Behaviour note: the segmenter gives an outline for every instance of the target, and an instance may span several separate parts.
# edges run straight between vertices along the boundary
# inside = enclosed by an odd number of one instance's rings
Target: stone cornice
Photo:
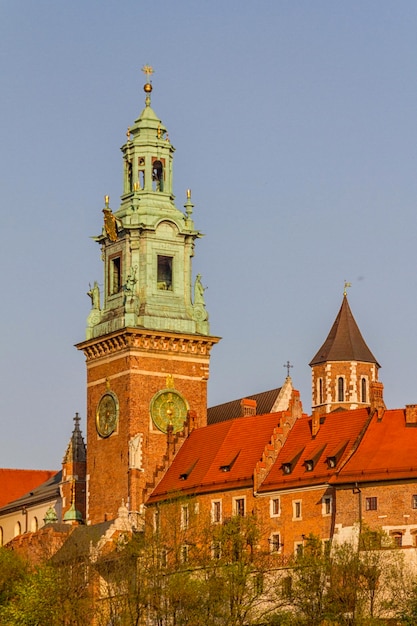
[[[152,353],[153,352],[159,353],[204,356],[209,356],[211,349],[220,339],[219,337],[176,333],[134,328],[125,328],[122,330],[113,332],[101,337],[92,339],[76,344],[76,348],[83,351],[87,361],[93,360],[127,350],[134,349]]]

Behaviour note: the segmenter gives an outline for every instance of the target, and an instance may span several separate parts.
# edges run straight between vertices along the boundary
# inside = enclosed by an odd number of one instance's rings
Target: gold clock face
[[[166,433],[169,425],[172,424],[174,433],[182,430],[187,416],[188,405],[185,399],[176,391],[172,389],[166,389],[157,393],[151,401],[150,409],[152,418],[154,423],[160,431]]]
[[[102,437],[105,438],[109,437],[115,430],[117,425],[119,408],[117,398],[114,393],[107,391],[101,398],[98,405],[96,415],[96,426],[98,434]]]

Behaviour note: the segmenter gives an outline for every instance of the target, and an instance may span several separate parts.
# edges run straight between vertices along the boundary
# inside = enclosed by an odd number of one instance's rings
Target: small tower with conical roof
[[[345,289],[341,307],[327,338],[310,363],[312,370],[312,410],[326,413],[336,410],[346,410],[371,405],[373,389],[377,387],[382,387],[378,380],[379,365],[363,338],[351,311]]]

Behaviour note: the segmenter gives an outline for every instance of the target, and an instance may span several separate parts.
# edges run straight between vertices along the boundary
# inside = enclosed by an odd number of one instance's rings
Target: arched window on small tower
[[[367,401],[367,383],[366,378],[362,377],[361,382],[361,402],[366,403]]]
[[[344,380],[344,378],[339,376],[337,385],[338,389],[338,402],[344,402],[345,400]]]
[[[125,160],[125,166],[126,186],[126,191],[132,191],[133,187],[133,180],[132,165],[132,161],[127,158]]]
[[[138,157],[138,180],[140,190],[145,188],[145,161],[144,157]]]
[[[15,537],[21,534],[21,526],[20,522],[16,522],[14,528],[14,535]]]
[[[318,396],[319,404],[323,404],[323,379],[321,378],[319,378],[318,385]]]
[[[159,160],[154,160],[152,167],[152,171],[153,191],[163,191],[163,163]]]

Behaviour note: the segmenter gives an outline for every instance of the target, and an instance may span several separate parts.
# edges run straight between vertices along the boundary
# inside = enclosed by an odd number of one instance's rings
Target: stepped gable
[[[57,470],[38,470],[16,469],[6,469],[0,468],[0,482],[2,486],[0,492],[0,508],[32,491],[57,474]]]
[[[310,363],[310,367],[328,361],[354,361],[374,363],[379,368],[380,366],[363,338],[351,311],[346,295],[344,295],[341,307],[333,325],[325,341]]]
[[[375,413],[358,448],[346,464],[332,482],[337,483],[371,481],[405,479],[417,479],[417,429],[414,424],[406,424],[406,409],[396,409],[394,410],[386,410],[381,420]]]
[[[209,425],[241,417],[242,415],[242,398],[231,401],[211,407],[207,408],[207,421]],[[256,401],[256,412],[259,414],[266,414],[271,412],[275,402],[282,388],[278,388],[244,397],[247,399]]]
[[[253,475],[256,464],[261,458],[266,446],[270,441],[275,428],[279,425],[281,413],[250,416],[234,419],[194,430],[179,451],[169,469],[149,498],[149,503],[154,503],[167,498],[171,494],[175,496],[214,492],[222,489],[239,488],[253,485]]]
[[[275,490],[314,485],[326,482],[334,475],[352,452],[369,420],[369,408],[364,408],[348,411],[347,419],[341,421],[337,413],[330,413],[320,417],[313,417],[304,416],[296,421],[287,438],[272,468],[262,484],[258,489],[259,493]],[[313,429],[313,419],[319,420]]]

